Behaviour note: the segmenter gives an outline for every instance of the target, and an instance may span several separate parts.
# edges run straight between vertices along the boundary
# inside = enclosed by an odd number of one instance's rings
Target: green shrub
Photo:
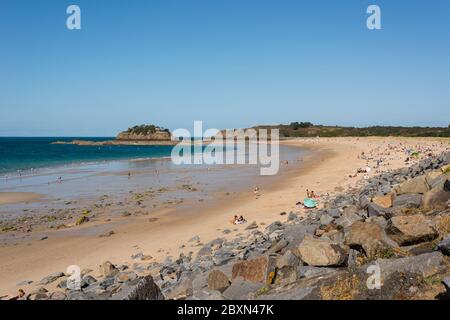
[[[140,126],[135,126],[127,129],[129,130],[125,131],[130,134],[145,135],[156,133],[158,131],[169,132],[169,130],[164,128],[153,125],[138,125]]]

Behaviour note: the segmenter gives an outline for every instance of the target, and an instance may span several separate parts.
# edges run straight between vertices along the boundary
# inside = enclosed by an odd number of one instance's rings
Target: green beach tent
[[[317,201],[311,198],[305,198],[303,203],[305,207],[310,208],[315,208],[317,205]]]

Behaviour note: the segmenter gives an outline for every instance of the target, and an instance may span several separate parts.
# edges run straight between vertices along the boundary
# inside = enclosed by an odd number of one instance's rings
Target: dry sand
[[[368,154],[375,149],[380,154],[386,151],[388,143],[393,145],[408,144],[412,146],[430,146],[436,153],[449,147],[449,139],[364,138],[322,138],[284,141],[283,143],[291,145],[312,148],[315,152],[303,159],[303,165],[281,184],[269,189],[260,190],[260,197],[256,200],[252,190],[229,199],[218,199],[215,206],[196,210],[194,206],[189,214],[177,212],[160,212],[157,221],[149,222],[147,217],[139,217],[128,223],[121,223],[120,218],[114,228],[115,235],[105,238],[100,238],[96,235],[82,237],[69,233],[62,237],[56,233],[48,232],[49,238],[45,240],[0,247],[0,295],[16,293],[19,288],[16,283],[26,280],[34,280],[31,286],[22,286],[27,292],[35,288],[40,279],[54,272],[65,271],[68,266],[73,265],[93,269],[95,277],[100,263],[108,260],[117,264],[133,262],[130,256],[140,252],[150,255],[157,261],[163,260],[168,256],[176,257],[181,252],[197,251],[199,246],[192,247],[188,240],[197,234],[203,243],[218,237],[233,237],[239,232],[243,232],[247,225],[234,226],[228,222],[233,215],[242,215],[250,222],[255,221],[259,224],[268,224],[276,220],[285,220],[279,213],[294,211],[301,215],[305,214],[303,209],[297,208],[295,204],[306,196],[305,191],[308,188],[317,194],[330,193],[353,186],[364,177],[349,178],[358,168],[366,166],[366,160],[360,159],[361,152]],[[391,150],[381,170],[403,167],[405,156],[403,152]],[[223,229],[237,230],[228,235],[222,233]],[[370,175],[377,174],[374,169]],[[186,246],[180,249],[181,244]]]

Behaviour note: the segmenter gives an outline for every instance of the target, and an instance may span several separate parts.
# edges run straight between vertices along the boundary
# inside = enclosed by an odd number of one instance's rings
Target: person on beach
[[[236,224],[237,219],[238,221],[238,217],[236,214],[230,221],[231,224]]]
[[[243,224],[247,222],[245,218],[242,215],[239,217],[235,215],[233,219],[233,221],[229,221],[236,225],[241,224]]]
[[[236,225],[237,224],[242,224],[246,223],[246,221],[242,215],[237,219]]]
[[[255,199],[258,199],[259,197],[259,188],[257,185],[254,189],[254,193]]]
[[[307,198],[313,199],[318,197],[313,190],[309,191],[309,189],[306,190]]]

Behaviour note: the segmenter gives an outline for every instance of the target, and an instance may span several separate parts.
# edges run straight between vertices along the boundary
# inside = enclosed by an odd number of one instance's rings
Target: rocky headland
[[[172,140],[172,136],[169,130],[153,125],[141,125],[139,126],[135,126],[118,134],[115,140],[97,141],[82,140],[78,139],[70,141],[56,141],[51,144],[70,144],[84,146],[92,146],[115,145],[174,145],[178,142]]]

